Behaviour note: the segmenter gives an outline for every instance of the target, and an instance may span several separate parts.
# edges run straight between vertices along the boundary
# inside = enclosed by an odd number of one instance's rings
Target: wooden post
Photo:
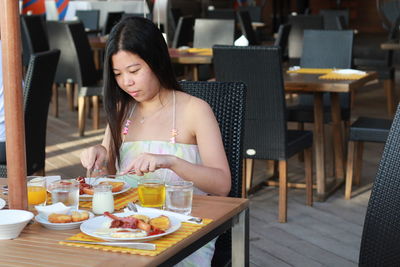
[[[3,89],[4,87],[4,103],[5,111],[6,133],[7,140],[6,141],[8,182],[9,188],[9,205],[10,209],[27,209],[26,165],[24,120],[23,105],[22,74],[20,25],[19,14],[19,1],[0,0],[0,19],[2,43]]]

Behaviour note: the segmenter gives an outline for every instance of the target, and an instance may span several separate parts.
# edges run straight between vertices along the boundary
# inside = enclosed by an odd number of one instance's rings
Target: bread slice
[[[106,181],[102,181],[104,182],[100,182],[100,184],[107,184],[112,186],[112,192],[118,192],[122,190],[125,183],[123,182]]]

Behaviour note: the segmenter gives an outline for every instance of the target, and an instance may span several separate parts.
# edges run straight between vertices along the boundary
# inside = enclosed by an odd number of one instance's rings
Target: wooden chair
[[[352,60],[353,42],[354,34],[351,30],[341,31],[313,30],[304,30],[304,41],[303,50],[300,62],[300,66],[303,68],[351,68]],[[289,121],[298,123],[298,129],[304,129],[304,123],[314,123],[314,95],[300,94],[298,103],[289,107],[287,119]],[[340,93],[341,118],[347,128],[349,125],[351,110],[351,98],[350,93]],[[332,120],[330,94],[324,94],[323,98],[324,110],[323,117],[324,123],[330,123]],[[344,144],[333,144],[339,146]]]
[[[347,156],[346,181],[345,192],[345,199],[350,199],[352,190],[353,181],[354,179],[354,184],[358,185],[360,181],[362,166],[362,160],[363,146],[365,141],[366,142],[385,143],[393,120],[374,118],[360,117],[352,124],[349,130],[348,155]]]
[[[217,81],[244,81],[248,88],[246,104],[246,113],[244,147],[245,168],[246,174],[243,187],[243,195],[246,196],[251,184],[254,159],[270,160],[279,161],[279,222],[287,222],[287,190],[288,186],[287,167],[288,159],[298,153],[304,151],[306,155],[305,160],[305,180],[306,196],[306,205],[312,205],[312,132],[306,131],[288,130],[286,120],[286,108],[283,83],[280,48],[276,47],[258,46],[241,47],[229,46],[214,46],[213,50],[215,71]]]
[[[393,55],[394,51],[390,50],[386,50],[384,58],[378,59],[373,58],[369,54],[369,58],[365,57],[360,57],[354,58],[354,65],[359,69],[373,71],[377,71],[379,80],[383,81],[383,88],[386,95],[387,101],[387,110],[389,115],[391,116],[394,114],[397,103],[395,89],[395,69],[393,65]],[[399,37],[400,15],[394,22],[388,34],[388,42],[399,42]]]
[[[99,129],[99,99],[102,95],[102,86],[100,82],[100,75],[95,68],[93,56],[87,36],[85,32],[83,23],[74,21],[72,22],[49,22],[48,25],[51,35],[50,42],[52,47],[59,48],[62,52],[59,68],[58,66],[55,81],[61,83],[66,82],[67,96],[71,111],[74,110],[74,94],[77,95],[78,103],[78,132],[80,136],[84,136],[85,124],[85,115],[86,111],[89,107],[89,100],[92,100],[93,106],[93,129]],[[57,98],[57,87],[53,91],[53,98]]]

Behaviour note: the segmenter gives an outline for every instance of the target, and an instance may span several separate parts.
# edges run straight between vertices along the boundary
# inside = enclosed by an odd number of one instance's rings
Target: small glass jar
[[[92,203],[92,209],[93,213],[98,214],[102,214],[105,212],[110,212],[110,213],[114,212],[114,199],[112,193],[112,185],[100,184],[95,186],[94,187],[94,193]]]

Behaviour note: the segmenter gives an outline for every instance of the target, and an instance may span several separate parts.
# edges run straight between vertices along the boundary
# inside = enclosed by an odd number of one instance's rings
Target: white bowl
[[[23,229],[32,218],[35,215],[31,212],[23,210],[0,210],[0,240],[11,239],[18,237]]]

